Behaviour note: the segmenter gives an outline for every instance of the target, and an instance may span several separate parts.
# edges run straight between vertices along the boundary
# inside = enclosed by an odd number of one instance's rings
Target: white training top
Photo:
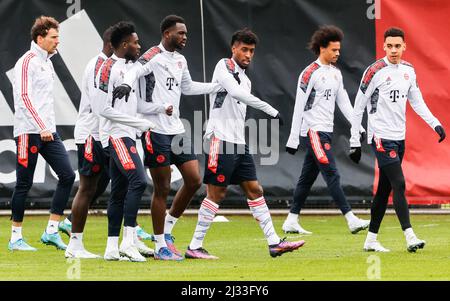
[[[323,65],[318,58],[317,60],[304,69],[299,76],[290,135],[286,146],[294,149],[298,148],[300,135],[305,137],[310,129],[316,131],[333,132],[335,104],[337,103],[339,108],[347,120],[351,123],[351,118],[353,110],[347,93],[344,87],[342,74],[339,69],[332,65]],[[359,130],[364,131],[364,129]]]
[[[171,135],[180,134],[185,132],[184,126],[180,119],[180,110],[179,112],[181,94],[190,95],[208,94],[213,93],[221,89],[220,85],[212,83],[204,83],[192,81],[185,57],[176,51],[172,52],[167,51],[160,42],[159,45],[151,48],[145,53],[141,57],[132,69],[127,72],[124,79],[124,83],[131,86],[140,78],[149,75],[152,77],[146,79],[146,86],[142,88],[143,80],[138,81],[141,86],[138,92],[140,97],[145,100],[144,105],[160,105],[156,108],[161,108],[157,114],[152,110],[152,114],[144,114],[145,118],[153,122],[156,126],[152,131],[162,134]],[[162,108],[166,108],[171,105],[173,106],[173,112],[172,116],[167,115]],[[151,93],[151,97],[147,94]],[[145,111],[144,109],[139,111]]]
[[[56,75],[50,58],[57,52],[50,54],[32,41],[30,49],[16,63],[14,69],[13,92],[15,112],[14,117],[14,137],[24,134],[38,134],[46,129],[56,133],[53,87]]]
[[[263,111],[274,118],[279,112],[270,105],[251,94],[251,82],[242,68],[232,59],[223,58],[217,63],[213,75],[212,82],[220,84],[226,91],[217,91],[210,94],[210,114],[206,129],[205,138],[209,138],[213,135],[221,140],[237,144],[245,144],[245,121],[247,105]]]
[[[413,66],[409,62],[403,61],[399,64],[391,64],[385,56],[371,65],[365,71],[355,100],[354,113],[352,119],[352,126],[350,144],[351,147],[359,147],[360,143],[357,129],[361,123],[364,111],[367,106],[368,116],[368,143],[370,144],[374,135],[378,138],[382,138],[392,140],[405,140],[406,124],[406,101],[408,99],[412,107],[417,114],[433,128],[441,124],[432,114],[424,102],[421,92],[417,84],[415,71]]]
[[[100,122],[100,137],[103,147],[107,147],[110,136],[115,139],[125,137],[136,140],[136,130],[145,131],[153,129],[154,125],[151,121],[137,117],[138,105],[134,84],[126,102],[125,97],[113,100],[112,96],[114,88],[122,84],[124,75],[134,64],[131,62],[126,63],[125,58],[119,58],[114,54],[104,62],[98,75],[96,81],[98,85],[96,101],[93,105],[93,109],[94,113],[98,114],[106,120]]]
[[[102,65],[108,57],[102,52],[89,61],[84,71],[81,86],[81,97],[78,115],[74,130],[74,138],[76,144],[83,144],[90,134],[96,141],[100,141],[99,130],[99,116],[93,113],[91,103],[98,100],[95,98],[97,86],[95,80],[98,73]]]

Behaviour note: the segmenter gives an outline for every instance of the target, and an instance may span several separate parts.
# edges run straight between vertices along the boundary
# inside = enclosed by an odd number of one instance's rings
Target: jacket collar
[[[56,49],[55,52],[51,53],[49,53],[45,50],[41,48],[38,44],[33,41],[31,43],[30,49],[45,61],[48,59],[50,59],[53,55],[57,54],[57,53]]]

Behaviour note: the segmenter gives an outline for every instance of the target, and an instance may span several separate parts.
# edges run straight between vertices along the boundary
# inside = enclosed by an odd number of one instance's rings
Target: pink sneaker
[[[289,252],[296,250],[301,247],[305,244],[305,241],[303,240],[292,242],[286,241],[286,238],[283,238],[278,244],[272,245],[269,246],[269,250],[270,256],[275,257],[280,256],[284,253]]]
[[[175,247],[174,242],[175,238],[170,234],[164,234],[164,236],[166,243],[167,246],[171,252],[180,257],[182,257],[182,255],[180,251]]]
[[[192,250],[188,247],[188,248],[185,254],[185,258],[190,259],[207,259],[214,260],[219,259],[219,258],[213,255],[210,255],[206,249],[202,248],[200,248]]]

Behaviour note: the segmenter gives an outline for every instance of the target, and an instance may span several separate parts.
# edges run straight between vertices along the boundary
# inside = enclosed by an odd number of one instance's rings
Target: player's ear
[[[403,51],[407,50],[406,49],[406,42],[404,42],[403,45]]]
[[[383,50],[386,51],[387,51],[386,43],[384,42],[383,46]]]

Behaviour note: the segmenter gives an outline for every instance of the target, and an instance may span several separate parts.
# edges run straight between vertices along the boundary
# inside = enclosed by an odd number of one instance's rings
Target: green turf
[[[302,226],[315,233],[310,236],[287,235],[289,239],[306,239],[306,244],[299,251],[285,254],[277,258],[271,258],[268,253],[267,245],[257,224],[250,216],[228,216],[230,223],[214,223],[207,235],[204,247],[221,259],[216,261],[186,260],[182,262],[162,262],[151,259],[144,263],[118,262],[106,262],[102,260],[85,260],[69,263],[64,257],[64,252],[37,242],[46,224],[46,217],[26,217],[23,231],[27,241],[39,250],[34,253],[8,252],[7,247],[10,231],[10,220],[5,217],[0,217],[0,280],[67,280],[68,271],[79,266],[80,280],[368,280],[367,274],[374,275],[379,271],[381,280],[450,280],[450,216],[442,215],[436,216],[412,216],[412,221],[418,236],[427,241],[426,248],[412,255],[406,251],[404,238],[395,216],[386,216],[383,222],[379,238],[384,246],[391,249],[392,253],[384,254],[363,252],[362,248],[366,232],[355,235],[349,233],[344,219],[340,216],[310,216],[302,217]],[[107,217],[89,216],[85,235],[85,245],[88,250],[102,255],[106,244]],[[188,216],[180,219],[174,231],[178,248],[184,251],[189,242],[195,226],[196,217]],[[140,216],[139,219],[144,228],[151,232],[151,222],[149,216]],[[282,235],[280,228],[284,217],[276,216],[274,220],[277,231]],[[64,241],[68,241],[67,237],[63,236]],[[378,270],[376,262],[380,263]],[[368,257],[374,255],[379,257]]]

